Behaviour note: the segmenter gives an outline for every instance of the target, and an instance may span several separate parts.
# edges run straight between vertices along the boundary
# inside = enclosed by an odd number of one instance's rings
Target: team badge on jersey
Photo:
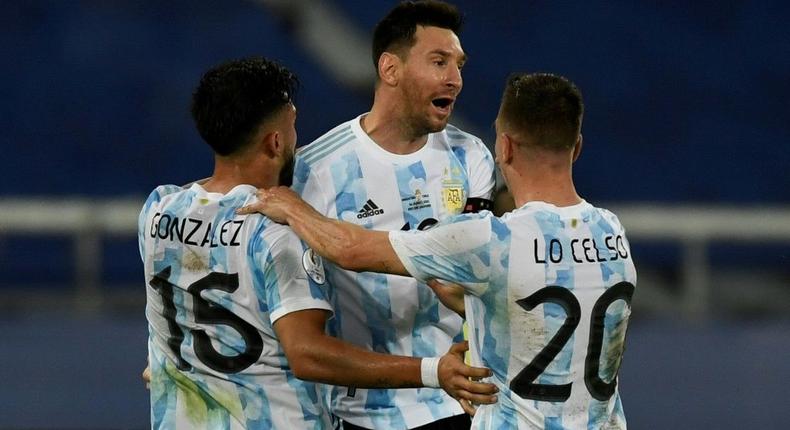
[[[318,284],[324,284],[326,278],[325,277],[323,262],[321,257],[310,248],[308,248],[304,253],[302,258],[303,266],[306,272],[311,279]]]
[[[442,201],[446,210],[453,215],[461,212],[463,208],[465,200],[464,189],[464,181],[457,177],[455,170],[458,170],[453,167],[452,172],[445,169],[445,174],[442,180]]]

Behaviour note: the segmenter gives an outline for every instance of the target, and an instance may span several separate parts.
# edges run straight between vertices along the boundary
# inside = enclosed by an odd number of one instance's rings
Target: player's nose
[[[450,87],[455,88],[458,92],[462,88],[463,82],[461,71],[460,67],[456,66],[446,68],[447,72],[445,76],[445,84]]]

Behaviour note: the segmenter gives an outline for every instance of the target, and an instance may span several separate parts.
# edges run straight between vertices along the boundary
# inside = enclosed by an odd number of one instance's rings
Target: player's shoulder
[[[504,221],[497,217],[491,211],[485,210],[472,213],[463,213],[451,216],[438,225],[452,225],[474,232],[481,232],[487,230],[498,230],[506,227]]]
[[[439,138],[447,147],[462,163],[470,168],[473,166],[478,166],[481,161],[487,165],[492,172],[494,168],[494,163],[493,158],[489,149],[480,138],[470,133],[464,131],[450,124],[448,124],[442,132],[438,133]]]
[[[337,154],[339,150],[355,141],[355,134],[353,128],[353,121],[358,120],[358,117],[340,124],[308,144],[299,148],[296,153],[296,158],[297,162],[311,166],[318,164],[325,160],[331,155]]]
[[[251,245],[251,254],[259,257],[264,256],[266,261],[272,261],[275,265],[283,267],[292,267],[301,266],[304,255],[308,248],[304,243],[293,231],[289,226],[279,224],[275,223],[267,218],[263,229]]]
[[[272,251],[276,251],[301,243],[298,237],[289,226],[276,223],[264,215],[258,214],[249,214],[244,220],[244,224],[246,229],[245,236],[250,238],[252,244],[252,249],[259,251],[263,250]]]
[[[483,221],[488,222],[492,222],[499,219],[490,211],[488,210],[483,210],[476,212],[468,212],[454,215],[450,218],[451,222],[455,223],[464,222],[470,222],[474,221],[478,222]]]
[[[441,134],[445,137],[447,144],[454,147],[468,147],[486,149],[487,151],[487,148],[483,142],[482,139],[451,124],[447,124],[447,125]]]
[[[502,223],[513,225],[518,225],[518,230],[528,232],[551,232],[561,230],[565,224],[563,220],[575,218],[579,219],[590,218],[582,213],[593,207],[588,205],[569,207],[558,207],[551,204],[540,201],[531,201],[503,215],[500,219]]]
[[[509,226],[488,210],[485,210],[473,213],[465,213],[454,215],[427,229],[428,236],[424,236],[426,240],[437,240],[441,243],[464,243],[463,247],[473,244],[480,245],[487,243],[492,240],[503,240],[510,236],[510,231]]]
[[[170,184],[158,185],[150,194],[149,194],[148,200],[159,201],[164,197],[186,190],[181,186]]]
[[[147,198],[142,211],[146,211],[153,206],[161,203],[161,201],[176,194],[184,191],[184,188],[180,186],[171,184],[167,184],[158,186],[152,191],[151,191]]]
[[[491,232],[496,234],[499,237],[509,235],[510,229],[508,222],[507,214],[501,217],[496,216],[495,214],[488,210],[483,210],[473,214],[462,214],[470,216],[469,220],[477,220],[486,224],[490,228]]]
[[[608,223],[616,227],[621,229],[623,228],[618,216],[615,213],[608,209],[591,205],[591,209],[602,219]]]
[[[502,217],[507,220],[519,218],[522,222],[529,220],[543,228],[564,228],[568,220],[575,223],[580,221],[585,224],[602,226],[608,224],[613,230],[621,230],[622,226],[617,216],[611,211],[602,207],[598,207],[586,201],[580,203],[572,206],[558,207],[542,202],[530,202]]]

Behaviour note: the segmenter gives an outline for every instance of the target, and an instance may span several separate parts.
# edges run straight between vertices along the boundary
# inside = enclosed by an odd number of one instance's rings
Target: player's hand
[[[464,362],[464,353],[468,348],[468,343],[465,341],[452,345],[448,353],[441,357],[438,370],[440,385],[449,395],[458,400],[464,410],[472,416],[475,412],[474,404],[491,404],[496,402],[498,390],[494,384],[481,382],[480,379],[492,376],[490,369],[467,366]]]
[[[238,209],[236,213],[242,215],[251,214],[257,212],[264,214],[269,218],[278,223],[287,224],[287,217],[301,206],[307,204],[294,192],[290,188],[282,186],[279,186],[266,189],[259,189],[257,193],[258,201],[250,204]]]
[[[144,381],[146,389],[150,389],[151,375],[150,365],[148,365],[143,371],[141,375],[143,381]]]
[[[464,289],[460,285],[444,281],[433,279],[427,282],[427,284],[434,292],[441,303],[445,305],[449,309],[459,314],[463,318],[465,318]]]

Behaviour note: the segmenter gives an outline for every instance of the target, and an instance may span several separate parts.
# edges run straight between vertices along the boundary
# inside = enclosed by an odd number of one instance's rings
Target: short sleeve
[[[489,244],[491,236],[491,212],[485,211],[477,214],[464,214],[451,217],[428,230],[422,231],[393,231],[389,233],[390,243],[407,270],[415,279],[425,282],[431,279],[441,279],[469,286],[488,282],[491,270]]]
[[[329,210],[326,195],[323,191],[320,180],[318,180],[316,171],[297,153],[294,169],[294,176],[292,189],[304,200],[323,215],[327,215]]]
[[[469,197],[474,198],[481,198],[491,200],[492,198],[496,180],[494,160],[488,148],[479,140],[475,140],[478,150],[469,152],[467,156],[469,169],[468,175],[470,188],[469,193]]]
[[[175,185],[160,185],[150,193],[144,204],[138,217],[138,242],[139,252],[142,260],[145,261],[145,239],[146,235],[153,227],[147,228],[147,223],[151,209],[159,206],[158,204],[164,196],[183,190],[183,188]]]
[[[289,229],[283,227],[285,232],[270,243],[269,256],[267,260],[264,272],[265,284],[265,296],[270,314],[271,324],[283,316],[293,312],[308,309],[321,309],[333,312],[330,304],[323,271],[323,263],[320,257],[304,246],[295,234]]]

